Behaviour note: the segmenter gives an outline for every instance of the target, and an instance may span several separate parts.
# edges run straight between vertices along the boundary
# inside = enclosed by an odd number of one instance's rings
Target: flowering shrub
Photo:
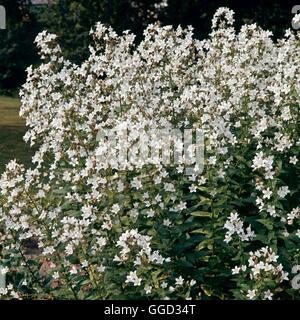
[[[184,29],[149,25],[140,44],[135,45],[133,35],[125,31],[120,37],[111,29],[99,23],[91,33],[94,40],[89,59],[79,66],[64,60],[55,36],[44,31],[35,39],[44,63],[35,69],[29,67],[27,81],[21,92],[22,101],[21,114],[26,120],[28,130],[24,139],[39,148],[32,160],[35,167],[28,170],[14,161],[9,163],[1,179],[1,272],[6,273],[7,285],[1,292],[3,298],[86,299],[295,299],[300,297],[298,288],[291,287],[300,260],[300,166],[299,157],[300,135],[300,42],[299,33],[288,30],[284,39],[274,43],[270,33],[255,25],[245,25],[237,34],[233,27],[233,11],[221,7],[213,18],[211,35],[207,40],[199,41],[193,38],[192,28]],[[118,163],[104,140],[96,139],[100,129],[129,128],[128,145],[133,146],[143,130],[167,125],[178,128],[201,128],[204,134],[205,148],[204,172],[185,175],[184,165],[155,162]]]

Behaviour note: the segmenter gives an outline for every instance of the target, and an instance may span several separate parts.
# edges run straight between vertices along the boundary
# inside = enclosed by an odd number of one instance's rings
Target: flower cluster
[[[272,299],[277,285],[284,281],[288,280],[288,273],[283,270],[282,263],[278,264],[278,260],[279,256],[275,254],[271,248],[267,247],[264,247],[254,252],[249,252],[248,265],[236,266],[232,271],[233,274],[245,273],[245,271],[253,282],[253,287],[246,292],[246,297],[250,299]]]
[[[163,264],[164,261],[169,261],[169,259],[165,259],[156,251],[152,252],[150,245],[151,237],[142,235],[138,233],[136,229],[132,230],[128,230],[122,234],[117,242],[117,246],[121,247],[122,249],[119,256],[115,256],[114,261],[119,261],[117,262],[125,261],[129,260],[133,249],[137,249],[137,254],[134,261],[134,265],[141,265],[142,263],[155,262],[158,264]],[[142,260],[146,259],[146,261]]]
[[[237,213],[231,213],[226,222],[224,226],[224,228],[228,230],[226,233],[224,242],[228,243],[233,240],[232,239],[233,234],[237,234],[239,238],[242,241],[247,241],[252,240],[255,236],[254,232],[251,229],[251,225],[248,226],[245,231],[243,227],[244,225],[243,221],[239,218]]]
[[[43,31],[36,40],[43,62],[40,66],[28,68],[27,80],[20,93],[22,102],[20,114],[25,118],[28,130],[23,139],[36,149],[30,169],[13,161],[8,164],[0,180],[0,222],[1,264],[7,271],[7,282],[17,289],[20,298],[133,299],[147,298],[158,299],[208,299],[299,298],[299,293],[285,280],[294,265],[300,265],[299,236],[300,164],[299,160],[300,137],[300,37],[296,30],[287,30],[284,38],[274,43],[271,33],[254,24],[243,26],[237,33],[233,27],[233,11],[221,7],[213,18],[212,31],[208,38],[201,41],[194,38],[192,28],[149,25],[144,32],[144,39],[136,45],[134,35],[127,31],[119,35],[111,28],[99,23],[91,31],[90,57],[79,66],[63,58],[56,36]],[[193,170],[186,174],[186,159],[197,150],[184,147],[182,140],[161,139],[154,133],[167,128],[182,133],[186,130],[201,130],[205,149],[204,170]],[[172,148],[183,160],[177,162],[166,152]],[[147,147],[154,152],[151,161],[142,155]],[[123,150],[130,150],[130,160]],[[110,138],[110,132],[115,132],[114,139]],[[245,271],[250,277],[241,276]]]
[[[13,285],[9,284],[4,288],[0,288],[0,296],[2,300],[5,299],[18,299],[20,298],[18,292],[13,289]]]

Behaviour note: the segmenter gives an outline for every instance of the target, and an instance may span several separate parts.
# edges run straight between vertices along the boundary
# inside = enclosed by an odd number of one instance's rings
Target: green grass
[[[0,175],[4,170],[6,165],[10,160],[15,159],[20,163],[23,163],[27,167],[29,167],[32,154],[32,151],[28,145],[24,142],[22,138],[26,131],[25,124],[24,120],[19,117],[20,100],[13,98],[0,96]]]
[[[23,127],[23,129],[25,125],[24,120],[19,117],[19,114],[20,102],[18,99],[7,97],[0,96],[0,127]]]

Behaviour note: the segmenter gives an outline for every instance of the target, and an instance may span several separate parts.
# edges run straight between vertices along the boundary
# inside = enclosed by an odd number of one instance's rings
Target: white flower
[[[268,188],[262,191],[263,193],[263,198],[266,199],[270,199],[272,195],[272,190],[271,192],[270,188]]]
[[[224,240],[224,242],[229,243],[231,240],[232,242],[232,237],[230,235],[226,234]]]
[[[167,226],[168,227],[173,223],[169,220],[171,219],[164,219],[163,221],[163,225]]]
[[[246,265],[242,265],[241,268],[241,269],[244,273],[247,269],[247,266]]]
[[[206,178],[202,176],[201,178],[200,176],[200,180],[199,178],[198,182],[200,186],[205,184],[207,180]]]
[[[118,204],[114,204],[111,209],[111,211],[115,214],[117,214],[120,210],[120,206]]]
[[[240,271],[240,267],[236,266],[232,269],[232,274],[238,274]]]
[[[290,193],[289,187],[287,186],[283,186],[279,188],[277,192],[280,198],[285,198],[288,193]]]
[[[96,268],[96,269],[99,273],[103,273],[105,271],[106,267],[102,265]]]
[[[72,244],[68,244],[65,250],[66,255],[72,255],[74,251],[74,248]]]
[[[159,2],[154,4],[155,9],[160,10],[165,8],[168,7],[168,0],[162,0]]]
[[[76,266],[72,266],[72,268],[70,270],[70,274],[72,275],[76,275],[78,272],[78,270]]]
[[[256,296],[256,290],[255,289],[253,290],[248,290],[247,295],[247,297],[251,300],[253,300]]]
[[[84,260],[81,264],[82,268],[84,268],[88,267],[89,264],[87,260]]]
[[[165,183],[164,186],[164,190],[167,192],[175,192],[175,188],[173,184],[171,183]]]
[[[255,237],[255,233],[251,230],[251,225],[249,225],[244,231],[244,224],[239,217],[237,213],[232,212],[228,218],[224,226],[224,228],[228,230],[225,235],[224,242],[228,243],[233,240],[232,236],[235,234],[243,241],[249,241]]]
[[[134,188],[138,190],[142,188],[142,184],[140,180],[136,177],[132,180],[131,184],[132,188]]]
[[[233,11],[228,8],[224,7],[220,7],[216,12],[213,18],[212,23],[212,28],[214,29],[218,27],[223,28],[227,27],[233,24],[234,22],[234,17],[233,19],[234,14]]]
[[[193,193],[197,191],[197,189],[196,185],[192,184],[189,188],[190,192]]]
[[[187,208],[187,206],[186,202],[181,201],[176,207],[177,212],[178,211],[182,211]]]
[[[52,246],[47,247],[43,248],[43,255],[50,255],[54,253],[55,251],[54,247]]]
[[[212,156],[207,159],[209,160],[207,160],[209,165],[215,165],[217,161],[217,158],[214,156]]]
[[[155,211],[153,209],[149,209],[148,211],[147,209],[146,216],[149,218],[156,216],[155,215]]]
[[[176,289],[172,286],[168,286],[170,287],[168,289],[170,293],[174,292],[175,290]]]
[[[120,181],[118,181],[117,187],[117,191],[121,193],[122,192],[124,191],[125,187],[124,183]]]
[[[268,205],[268,206],[266,210],[270,215],[271,216],[276,216],[276,210],[274,205]]]
[[[294,157],[290,157],[289,162],[292,164],[296,165],[298,161],[297,156],[292,156]]]
[[[146,294],[150,294],[152,291],[152,286],[146,286],[144,289]]]
[[[137,276],[137,272],[135,271],[130,271],[129,276],[128,274],[125,282],[128,283],[133,283],[134,286],[140,286],[141,284],[142,279]]]
[[[296,14],[293,18],[293,23],[298,26],[300,25],[300,14]]]
[[[175,279],[175,284],[179,286],[183,285],[184,283],[184,278],[183,280],[182,276],[179,277]]]
[[[194,286],[196,283],[196,282],[193,278],[190,282],[190,286]]]
[[[272,300],[273,296],[273,293],[269,290],[267,290],[264,294],[264,299],[271,300]]]

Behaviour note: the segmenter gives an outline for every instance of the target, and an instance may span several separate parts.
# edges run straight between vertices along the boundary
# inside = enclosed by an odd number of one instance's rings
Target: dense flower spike
[[[0,292],[7,298],[58,298],[101,299],[134,299],[141,298],[162,299],[221,298],[258,299],[299,298],[299,291],[292,288],[290,275],[293,265],[300,265],[300,189],[300,163],[299,158],[300,136],[300,35],[289,29],[283,39],[274,44],[270,33],[255,25],[244,25],[237,34],[233,27],[233,11],[221,7],[213,17],[211,37],[202,41],[194,40],[192,28],[149,26],[144,33],[144,40],[137,45],[130,31],[119,35],[99,22],[91,32],[90,58],[81,65],[76,65],[64,59],[55,35],[43,32],[35,39],[44,63],[37,68],[28,67],[28,79],[21,92],[22,103],[21,112],[29,129],[23,139],[37,148],[31,169],[27,169],[13,161],[8,164],[0,182],[1,264],[9,285]],[[147,144],[159,153],[167,148],[169,141],[157,138],[148,139],[159,128],[183,129],[188,128],[201,129],[204,134],[205,153],[204,172],[188,175],[185,171],[185,163],[162,163],[157,156],[150,161],[139,156],[140,149]],[[108,130],[115,130],[119,143],[115,143],[107,135]],[[173,141],[174,150],[182,150],[181,139]],[[125,148],[131,151],[131,161],[121,155]]]

